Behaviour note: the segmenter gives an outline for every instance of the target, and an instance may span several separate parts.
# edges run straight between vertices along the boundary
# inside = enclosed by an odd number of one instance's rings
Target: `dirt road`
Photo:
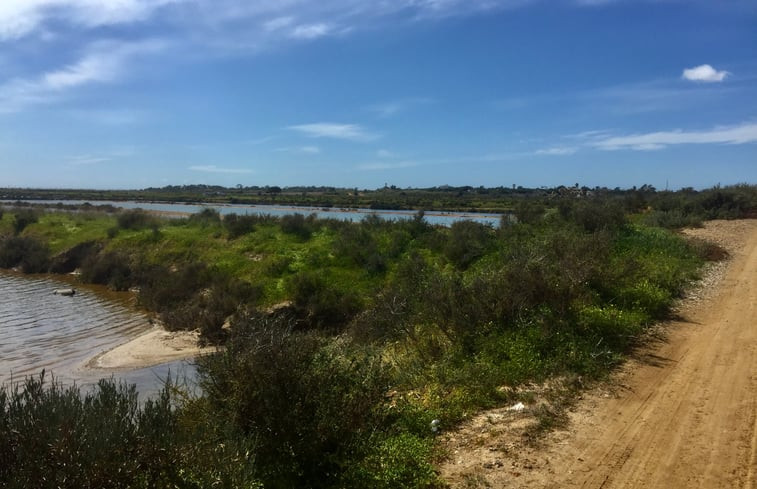
[[[719,241],[729,248],[732,256],[722,274],[698,300],[693,300],[682,307],[679,320],[668,325],[666,340],[640,353],[617,379],[618,389],[611,393],[601,389],[586,394],[571,414],[567,428],[549,435],[542,446],[534,448],[517,439],[518,416],[500,412],[500,419],[486,413],[471,421],[462,431],[485,427],[490,436],[479,435],[476,443],[462,443],[462,432],[450,436],[451,459],[441,470],[453,487],[637,488],[740,488],[757,489],[757,221],[711,222],[696,234]],[[527,423],[528,415],[522,413],[521,424]]]

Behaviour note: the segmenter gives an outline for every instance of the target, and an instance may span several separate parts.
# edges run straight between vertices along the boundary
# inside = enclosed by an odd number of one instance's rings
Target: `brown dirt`
[[[609,383],[588,390],[570,407],[566,427],[550,432],[536,444],[526,436],[536,423],[536,402],[517,412],[504,408],[481,413],[442,440],[450,456],[440,467],[442,475],[452,488],[736,488],[757,489],[757,220],[708,222],[704,228],[685,231],[687,235],[716,242],[728,251],[731,260],[711,266],[701,283],[679,307],[676,320],[661,326],[664,337],[637,352]]]

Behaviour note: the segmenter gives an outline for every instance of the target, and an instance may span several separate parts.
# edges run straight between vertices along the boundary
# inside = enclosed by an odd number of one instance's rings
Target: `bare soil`
[[[704,228],[687,230],[685,234],[715,242],[727,250],[731,259],[710,266],[701,283],[679,306],[675,319],[659,327],[656,341],[650,341],[614,375],[612,381],[587,390],[570,406],[564,427],[552,431],[534,441],[533,434],[539,413],[550,401],[538,401],[539,396],[523,410],[496,409],[476,415],[456,431],[444,434],[442,442],[450,456],[439,466],[442,476],[452,488],[757,488],[757,220],[707,222]],[[543,385],[540,390],[547,394],[558,388]]]

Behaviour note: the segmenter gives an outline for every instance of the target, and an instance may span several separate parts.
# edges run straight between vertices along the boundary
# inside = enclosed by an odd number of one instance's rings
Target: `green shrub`
[[[677,229],[689,227],[701,227],[703,222],[703,216],[700,214],[690,214],[678,209],[666,211],[657,210],[644,214],[642,221],[645,225],[655,227],[660,227],[668,229]]]
[[[293,305],[302,326],[310,328],[338,330],[348,323],[361,308],[360,298],[353,292],[340,290],[331,284],[323,275],[312,272],[303,272],[291,277],[288,283],[288,287]]]
[[[91,256],[100,252],[102,248],[102,244],[94,241],[87,241],[78,244],[54,257],[50,266],[51,273],[65,274],[70,273],[81,267],[85,260]]]
[[[301,333],[293,332],[291,324],[283,316],[274,317],[252,316],[236,320],[232,326],[232,336],[224,352],[199,359],[201,384],[216,417],[257,442],[255,454],[260,477],[266,487],[277,488],[304,487],[335,487],[346,469],[366,452],[372,435],[381,425],[383,416],[381,407],[388,387],[388,378],[379,358],[368,351],[353,350],[343,343],[330,341],[311,332]]]
[[[620,202],[603,200],[591,202],[580,202],[574,203],[568,217],[585,231],[591,233],[603,230],[616,230],[624,227],[627,223],[627,219],[624,208]]]
[[[166,486],[178,482],[176,474],[180,451],[176,445],[176,415],[171,405],[167,387],[159,397],[140,406],[135,388],[109,380],[101,380],[94,389],[83,395],[78,387],[64,387],[53,380],[46,384],[44,372],[38,377],[28,378],[23,385],[0,388],[0,486],[11,488],[113,488]]]
[[[129,230],[140,230],[150,228],[154,228],[157,224],[156,218],[141,209],[134,209],[132,210],[125,210],[118,214],[117,223],[118,228]]]
[[[389,437],[373,447],[366,457],[358,463],[350,467],[348,473],[345,478],[349,487],[360,487],[382,489],[407,488],[420,488],[437,487],[439,483],[437,474],[430,462],[433,451],[433,441],[428,438],[421,438],[408,432]]]
[[[28,226],[35,223],[39,221],[39,213],[32,209],[18,209],[14,210],[14,214],[15,218],[13,226],[14,232],[18,235]]]
[[[202,226],[209,226],[216,225],[221,223],[221,217],[218,211],[214,209],[206,207],[200,211],[191,215],[189,218],[189,223],[194,224],[198,224]]]
[[[444,253],[451,262],[460,269],[465,269],[487,252],[493,240],[493,233],[490,227],[473,221],[465,220],[455,222],[451,225],[449,237],[444,249]]]
[[[527,199],[523,199],[518,201],[513,210],[513,213],[519,223],[526,224],[537,224],[542,220],[545,214],[545,206],[539,202],[532,201]]]
[[[35,238],[31,237],[21,237],[15,236],[0,241],[0,268],[10,268],[18,266],[25,273],[37,273],[46,272],[50,264],[50,254],[49,249],[46,244]]]
[[[81,274],[80,278],[85,282],[106,285],[114,290],[127,290],[135,283],[130,258],[125,254],[118,252],[103,252],[87,256],[81,264]]]
[[[239,215],[232,213],[224,216],[223,220],[223,224],[227,231],[229,239],[234,239],[254,231],[256,225],[260,220],[258,216],[254,215]]]
[[[334,242],[334,253],[336,257],[345,258],[355,265],[373,274],[386,272],[387,260],[380,251],[377,240],[377,235],[381,230],[370,229],[379,225],[381,223],[374,218],[357,224],[351,223],[341,228]]]
[[[673,299],[670,291],[664,289],[660,286],[653,283],[646,279],[642,279],[631,286],[621,289],[618,296],[617,301],[622,307],[646,312],[650,317],[658,318],[662,317],[669,309],[672,303]]]
[[[312,214],[307,217],[299,213],[283,215],[280,219],[280,225],[283,232],[294,235],[303,240],[309,239],[313,232],[316,219],[316,215]]]
[[[238,279],[221,274],[199,262],[194,262],[173,270],[163,266],[148,266],[140,268],[137,279],[141,285],[138,298],[142,306],[158,313],[163,324],[168,330],[200,330],[203,340],[213,343],[219,343],[225,338],[226,334],[222,327],[228,317],[235,313],[242,306],[255,306],[261,294],[260,288]]]

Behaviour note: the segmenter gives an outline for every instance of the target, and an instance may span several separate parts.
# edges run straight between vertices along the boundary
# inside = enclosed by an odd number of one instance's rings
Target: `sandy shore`
[[[170,332],[157,326],[149,331],[130,341],[98,355],[91,359],[87,364],[87,368],[116,370],[145,368],[176,360],[188,359],[200,355],[215,352],[217,348],[213,346],[200,348],[198,344],[199,332],[192,332],[184,331]]]

